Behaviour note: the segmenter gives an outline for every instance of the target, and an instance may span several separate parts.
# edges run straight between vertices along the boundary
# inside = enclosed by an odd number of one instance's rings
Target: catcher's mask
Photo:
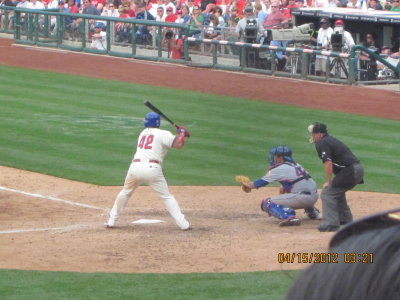
[[[150,112],[146,114],[144,121],[144,127],[160,127],[160,117],[157,113],[151,112]]]
[[[294,162],[293,158],[292,157],[292,151],[289,147],[285,146],[278,146],[271,148],[269,152],[269,162],[271,166],[275,165],[275,156],[282,156],[286,162],[287,161]]]

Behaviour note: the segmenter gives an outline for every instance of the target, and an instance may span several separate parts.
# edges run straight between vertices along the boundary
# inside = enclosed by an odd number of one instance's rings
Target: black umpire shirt
[[[343,169],[355,163],[360,162],[357,158],[345,144],[337,139],[333,137],[326,134],[322,139],[315,144],[317,152],[323,163],[327,161],[332,161],[333,167],[333,173],[336,174]]]

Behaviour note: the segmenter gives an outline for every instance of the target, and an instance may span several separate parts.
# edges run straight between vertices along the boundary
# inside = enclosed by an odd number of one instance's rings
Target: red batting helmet
[[[341,19],[339,19],[335,21],[335,26],[344,26],[344,21]]]

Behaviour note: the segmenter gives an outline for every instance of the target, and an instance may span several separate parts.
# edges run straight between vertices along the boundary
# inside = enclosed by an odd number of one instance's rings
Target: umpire
[[[337,231],[340,226],[352,221],[353,219],[350,208],[347,203],[345,192],[352,189],[358,184],[363,183],[364,170],[360,162],[357,158],[345,144],[339,140],[329,135],[325,124],[316,122],[307,128],[311,135],[310,142],[314,143],[318,154],[324,165],[326,180],[323,186],[321,196],[323,212],[323,219],[322,223],[317,229],[322,232],[331,231]]]

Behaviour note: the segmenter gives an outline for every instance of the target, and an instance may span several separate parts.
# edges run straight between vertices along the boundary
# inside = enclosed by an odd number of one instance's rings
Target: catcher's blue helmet
[[[275,160],[274,155],[283,156],[284,160],[287,161],[294,162],[293,158],[292,157],[292,151],[289,147],[285,146],[281,145],[283,146],[277,146],[270,149],[269,154],[270,155],[269,160],[271,166],[274,165],[275,165]]]
[[[160,127],[160,117],[157,113],[151,112],[150,112],[146,114],[144,121],[144,127]]]

